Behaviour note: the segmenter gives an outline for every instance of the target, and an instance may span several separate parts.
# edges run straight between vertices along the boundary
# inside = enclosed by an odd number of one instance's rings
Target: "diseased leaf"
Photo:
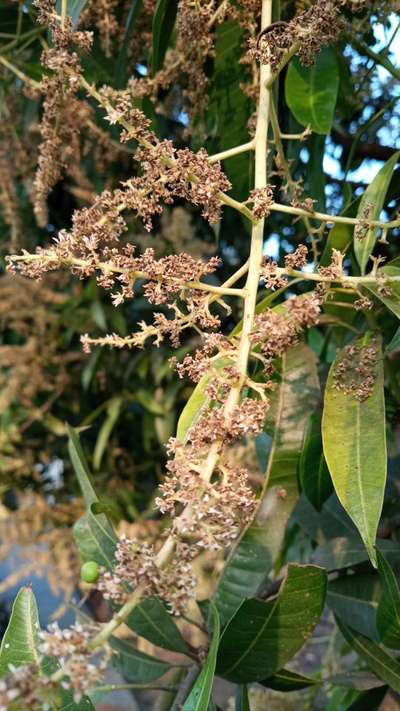
[[[39,666],[40,660],[37,650],[38,638],[38,634],[40,630],[38,612],[37,606],[34,594],[30,587],[23,587],[18,592],[13,604],[10,619],[2,640],[0,651],[0,677],[5,677],[9,672],[9,664],[17,667],[28,664],[35,664]]]
[[[162,661],[140,651],[124,640],[112,637],[111,642],[111,646],[114,651],[112,659],[113,664],[127,681],[131,683],[149,683],[162,676],[170,669],[170,665],[166,662]]]
[[[367,664],[376,675],[398,693],[400,693],[400,662],[391,656],[377,644],[366,637],[358,633],[350,627],[346,625],[338,619],[337,624],[343,636],[348,643]]]
[[[287,692],[299,690],[312,686],[321,684],[322,680],[310,678],[288,669],[282,669],[274,674],[274,675],[258,683],[268,688],[278,691]]]
[[[383,644],[388,647],[396,650],[400,649],[400,590],[398,581],[391,567],[382,553],[377,550],[378,569],[382,583],[382,595],[378,606],[376,622],[380,638]]]
[[[400,151],[397,151],[384,165],[366,189],[361,199],[357,216],[360,220],[366,217],[370,220],[379,220],[385,201],[386,196],[393,174],[395,168],[400,156]],[[378,232],[377,228],[371,227],[362,239],[357,239],[355,230],[354,243],[354,251],[362,273],[365,274],[367,264],[376,242]]]
[[[271,600],[265,601],[252,598],[244,601],[228,623],[222,635],[217,660],[217,673],[230,681],[245,683],[262,680],[276,673],[290,660],[303,645],[312,632],[323,611],[326,589],[326,574],[320,567],[289,564],[286,577],[277,596]]]
[[[327,597],[327,604],[332,610],[345,624],[349,624],[358,632],[378,642],[379,637],[376,625],[376,613],[381,590],[379,578],[375,575],[363,573],[352,575],[344,576],[331,581],[328,586]]]
[[[228,561],[222,580],[217,591],[215,600],[223,623],[227,622],[244,598],[254,596],[267,578],[281,549],[288,520],[298,499],[299,493],[297,472],[304,431],[309,412],[315,408],[318,397],[318,379],[315,356],[306,344],[300,344],[286,353],[282,359],[280,387],[272,394],[272,405],[268,416],[266,429],[271,431],[273,439],[264,485],[257,514]]]
[[[325,47],[317,56],[315,63],[310,67],[304,67],[296,56],[290,63],[285,82],[285,95],[287,104],[297,120],[304,126],[310,126],[313,132],[320,134],[329,134],[332,127],[339,86],[339,73],[335,51],[329,47]]]
[[[300,459],[299,467],[300,483],[305,494],[312,505],[320,512],[323,504],[329,497],[333,490],[333,486],[325,460],[323,453],[322,437],[321,430],[321,417],[319,413],[313,413],[309,418],[305,431],[303,447]]]
[[[183,706],[182,711],[205,711],[208,707],[211,697],[213,685],[220,634],[220,625],[218,611],[214,604],[211,601],[212,633],[212,640],[208,652],[207,659],[192,689]]]
[[[165,56],[174,26],[177,12],[177,0],[157,0],[156,8],[154,12],[152,30],[153,41],[152,52],[152,73],[153,75],[162,68]]]
[[[372,563],[376,566],[375,542],[377,529],[382,509],[387,467],[385,416],[383,360],[380,345],[377,344],[378,354],[375,370],[375,381],[371,395],[365,400],[361,402],[353,396],[335,387],[334,375],[342,354],[341,351],[331,367],[326,387],[322,431],[325,456],[336,493],[342,505],[357,527],[364,542]],[[369,338],[368,334],[354,344],[359,346],[368,344]]]
[[[168,650],[186,654],[188,651],[188,647],[173,619],[167,611],[161,601],[157,597],[144,599],[142,603],[133,610],[127,621],[127,625],[134,631],[157,646]]]

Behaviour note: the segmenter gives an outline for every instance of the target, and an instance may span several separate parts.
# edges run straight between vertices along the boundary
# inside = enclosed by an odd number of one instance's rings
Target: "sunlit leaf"
[[[379,220],[385,201],[386,196],[393,174],[393,172],[399,159],[400,151],[397,151],[384,165],[366,189],[361,199],[357,216],[362,220],[367,215],[369,220]],[[362,272],[364,275],[367,264],[376,242],[378,232],[377,228],[373,227],[368,230],[366,235],[361,239],[354,237],[354,251]],[[371,204],[371,209],[368,208]]]
[[[40,665],[40,659],[37,651],[38,635],[40,631],[37,604],[31,587],[24,587],[19,590],[14,601],[9,622],[3,637],[0,650],[0,677],[8,676],[10,664],[16,667],[28,664]]]
[[[364,542],[372,562],[376,565],[375,542],[377,529],[382,509],[387,466],[383,359],[379,348],[375,371],[375,381],[371,395],[366,400],[360,401],[343,391],[336,388],[334,376],[337,364],[341,357],[341,352],[331,368],[326,387],[322,429],[323,435],[324,453],[336,492],[344,508],[357,527]],[[366,345],[369,341],[366,335],[362,341],[357,341],[355,345]]]

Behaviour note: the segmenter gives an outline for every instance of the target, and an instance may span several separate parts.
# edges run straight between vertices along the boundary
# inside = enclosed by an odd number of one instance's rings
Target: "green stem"
[[[400,80],[400,69],[395,66],[390,60],[389,58],[382,54],[374,51],[366,44],[351,33],[345,33],[344,37],[350,44],[362,54],[367,56],[386,69],[392,76],[398,80]]]

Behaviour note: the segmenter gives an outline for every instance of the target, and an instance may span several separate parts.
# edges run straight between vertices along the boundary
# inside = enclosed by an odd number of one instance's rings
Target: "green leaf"
[[[350,395],[336,389],[334,383],[334,375],[338,359],[333,364],[330,370],[326,387],[322,430],[325,457],[338,498],[358,529],[367,549],[371,562],[376,566],[375,542],[377,529],[382,509],[386,478],[387,462],[386,443],[383,360],[380,347],[375,372],[375,382],[372,393],[366,400],[360,402]],[[362,339],[362,345],[368,341],[368,334]],[[360,345],[359,339],[355,344]]]
[[[108,443],[111,434],[120,414],[123,401],[122,397],[114,397],[109,402],[107,409],[107,414],[105,420],[100,429],[96,442],[93,458],[93,466],[95,471],[99,470],[101,465],[102,459]]]
[[[111,642],[111,646],[114,651],[112,659],[113,664],[126,680],[131,683],[149,683],[163,676],[171,667],[168,663],[150,656],[138,650],[126,641],[112,637]]]
[[[217,673],[230,681],[245,683],[262,680],[274,674],[284,666],[304,644],[318,622],[323,611],[326,589],[326,573],[316,566],[303,566],[289,563],[286,577],[277,596],[267,601],[252,599],[245,600],[228,623],[222,635],[217,660]]]
[[[400,662],[396,659],[392,657],[377,644],[366,637],[358,633],[350,627],[346,625],[339,620],[337,620],[338,627],[347,642],[367,664],[376,675],[398,693],[400,693]]]
[[[244,598],[254,596],[267,578],[281,549],[285,534],[287,523],[298,499],[299,493],[297,472],[304,432],[309,412],[315,409],[318,398],[318,379],[315,356],[306,344],[300,344],[287,352],[282,358],[280,387],[272,394],[270,412],[268,416],[266,429],[270,429],[273,439],[264,485],[257,514],[229,559],[223,577],[216,594],[216,602],[223,624],[231,617]]]
[[[381,590],[379,578],[375,575],[356,573],[358,574],[344,576],[330,582],[328,586],[327,597],[327,603],[332,610],[345,624],[350,624],[358,632],[379,642],[379,637],[376,625],[376,613]]]
[[[347,711],[366,711],[367,708],[370,711],[378,711],[381,707],[382,702],[387,692],[387,687],[381,687],[379,688],[375,688],[360,694],[358,698],[347,708]]]
[[[197,384],[180,415],[177,427],[177,438],[182,442],[184,442],[189,429],[194,425],[201,414],[202,410],[209,404],[210,400],[206,392],[209,383],[213,375],[213,370],[205,373]],[[221,369],[231,364],[231,360],[227,358],[221,358],[213,363],[213,368]]]
[[[132,0],[132,2],[127,16],[122,44],[118,56],[116,63],[116,78],[117,88],[121,88],[125,85],[127,77],[128,51],[130,41],[133,33],[136,20],[142,8],[143,0]]]
[[[304,437],[303,449],[301,454],[299,468],[300,483],[305,494],[312,505],[320,512],[323,504],[329,497],[333,489],[332,483],[323,453],[321,426],[321,417],[319,413],[315,413],[310,416],[307,424]]]
[[[153,18],[152,30],[153,34],[152,59],[152,73],[153,75],[162,68],[165,56],[173,29],[175,24],[177,9],[177,0],[157,0],[157,2]]]
[[[78,519],[73,528],[73,535],[81,557],[83,562],[94,561],[109,570],[112,569],[117,542],[117,538],[105,514],[95,514],[93,511],[93,503],[85,515]]]
[[[28,664],[34,664],[39,666],[40,662],[39,656],[37,651],[38,635],[40,629],[39,622],[38,611],[34,594],[30,587],[23,587],[18,592],[14,601],[9,622],[1,643],[0,654],[0,677],[5,677],[9,672],[9,664],[13,665],[17,667]]]
[[[398,581],[391,567],[383,555],[379,551],[377,552],[378,570],[381,578],[383,591],[378,607],[376,623],[381,641],[388,647],[396,650],[400,649],[400,590]]]
[[[188,646],[182,636],[178,628],[160,600],[155,597],[145,599],[142,603],[133,610],[127,621],[127,625],[140,636],[144,637],[155,645],[168,650],[185,654],[189,651]]]
[[[371,282],[365,284],[365,287],[385,305],[390,310],[400,319],[400,283],[394,283],[390,285],[391,293],[390,295],[383,295],[380,291],[379,284]],[[400,277],[400,267],[387,265],[378,271],[384,275]]]
[[[6,677],[9,672],[9,664],[18,667],[33,664],[46,673],[51,673],[58,668],[58,661],[49,658],[42,662],[37,650],[39,639],[40,626],[37,606],[34,594],[30,587],[23,587],[18,592],[14,601],[9,622],[1,643],[0,654],[0,677]],[[88,697],[83,697],[78,705],[73,701],[72,692],[60,688],[60,704],[56,707],[62,711],[88,711],[95,708]]]
[[[299,690],[312,686],[322,684],[321,680],[310,678],[288,669],[282,669],[270,677],[260,682],[265,687],[278,691],[287,692]]]
[[[193,688],[183,706],[181,711],[206,711],[210,702],[213,685],[220,634],[220,625],[218,612],[214,604],[210,602],[213,629],[212,638],[206,661],[199,675]]]
[[[235,711],[251,711],[250,707],[248,694],[248,690],[246,685],[239,685],[236,692],[235,697]]]
[[[400,151],[397,151],[384,165],[372,181],[365,191],[361,199],[357,217],[363,219],[367,210],[369,219],[378,220],[385,203],[386,196],[393,174],[395,168],[400,156]],[[359,265],[363,274],[365,274],[366,266],[376,243],[378,229],[373,226],[361,240],[354,237],[354,251]],[[372,211],[368,212],[369,203],[373,206]]]
[[[385,350],[385,354],[388,355],[395,353],[400,350],[400,327],[399,327],[390,342],[387,346]]]
[[[318,134],[329,134],[332,127],[339,86],[339,74],[336,56],[332,48],[326,46],[317,56],[316,61],[312,67],[304,67],[296,56],[290,63],[285,82],[285,95],[287,104],[297,120],[304,126],[310,126],[313,131]]]
[[[77,431],[69,425],[67,423],[68,437],[69,435],[68,447],[68,451],[72,465],[75,471],[82,493],[86,507],[90,507],[91,504],[98,502],[98,498],[94,489],[90,472],[80,441]]]
[[[368,559],[368,555],[361,540],[351,537],[337,537],[316,548],[313,553],[312,558],[312,562],[330,571],[343,569],[349,567],[362,563]],[[393,562],[397,562],[399,558],[399,549],[398,544],[388,540],[377,539],[376,545],[377,549],[383,553]]]

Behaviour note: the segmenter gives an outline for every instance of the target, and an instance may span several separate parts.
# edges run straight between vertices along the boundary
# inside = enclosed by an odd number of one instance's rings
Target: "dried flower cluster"
[[[347,0],[317,0],[309,10],[304,11],[288,22],[278,22],[271,25],[258,37],[257,41],[251,39],[249,53],[251,57],[264,64],[269,64],[274,72],[278,71],[283,58],[288,51],[294,46],[298,46],[297,53],[304,66],[311,66],[315,61],[315,57],[322,47],[336,40],[345,27],[344,21],[341,15],[341,9]]]
[[[361,345],[357,343],[346,346],[336,364],[334,375],[334,385],[337,390],[341,391],[360,402],[363,402],[371,396],[375,385],[376,377],[376,367],[378,355],[377,344],[373,342],[369,345]]]
[[[91,33],[72,30],[71,20],[67,17],[62,28],[58,18],[53,0],[36,0],[35,4],[38,8],[38,22],[49,27],[52,33],[53,47],[43,52],[42,57],[43,66],[51,71],[51,75],[43,77],[40,89],[45,96],[41,126],[42,140],[39,151],[38,166],[34,183],[34,209],[39,226],[45,226],[48,220],[47,203],[47,196],[60,178],[65,164],[76,143],[76,133],[82,125],[80,118],[80,103],[75,96],[80,86],[80,78],[81,69],[78,54],[70,49],[73,43],[86,52],[90,50],[92,39]]]
[[[194,556],[188,545],[180,544],[177,557],[173,564],[162,570],[155,563],[155,552],[154,547],[151,543],[130,539],[123,535],[118,543],[115,555],[115,564],[112,572],[103,569],[99,580],[96,585],[106,599],[111,600],[118,604],[123,604],[131,591],[140,585],[145,586],[145,594],[149,596],[157,595],[167,602],[172,613],[179,615],[186,609],[189,597],[194,597],[196,583],[191,565],[191,561]]]

